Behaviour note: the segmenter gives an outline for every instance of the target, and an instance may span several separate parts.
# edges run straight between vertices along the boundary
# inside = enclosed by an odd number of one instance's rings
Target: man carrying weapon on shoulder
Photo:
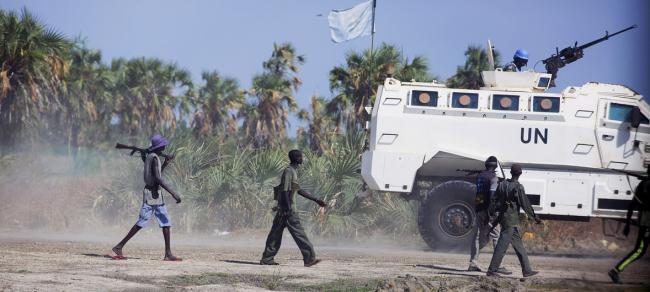
[[[538,274],[538,271],[533,271],[528,258],[519,230],[519,212],[522,208],[528,216],[529,220],[531,217],[537,224],[543,223],[535,213],[526,195],[523,185],[518,181],[523,171],[521,166],[515,163],[511,167],[511,179],[505,180],[498,185],[495,195],[495,200],[491,203],[492,213],[495,213],[497,209],[499,213],[497,216],[498,223],[501,227],[500,235],[489,267],[486,275],[500,277],[498,271],[509,245],[512,244],[521,265],[523,277],[529,277]]]
[[[175,199],[177,204],[181,202],[180,196],[173,190],[168,185],[162,178],[162,172],[166,167],[173,157],[162,153],[170,142],[161,135],[154,135],[151,139],[151,146],[147,149],[142,149],[132,146],[127,146],[119,144],[115,147],[119,149],[132,149],[131,155],[139,151],[144,163],[144,176],[145,186],[143,190],[143,201],[138,220],[128,233],[112,250],[116,254],[111,258],[116,259],[127,259],[123,255],[122,250],[125,244],[141,229],[146,226],[151,217],[155,216],[158,223],[162,229],[165,245],[165,261],[181,261],[182,259],[173,255],[171,251],[170,242],[170,234],[171,222],[166,208],[164,199],[161,188],[165,190]],[[165,161],[161,165],[160,157],[164,157]]]
[[[480,272],[482,271],[478,264],[480,249],[480,244],[481,238],[487,235],[492,242],[495,248],[499,237],[500,227],[497,225],[492,225],[488,211],[491,201],[494,200],[494,196],[498,183],[498,179],[496,175],[496,170],[498,166],[498,161],[496,157],[490,155],[485,162],[485,170],[478,172],[476,179],[476,192],[475,205],[477,229],[474,240],[471,245],[470,256],[470,263],[467,271],[475,271]],[[503,274],[513,274],[504,267],[498,267],[497,272]]]

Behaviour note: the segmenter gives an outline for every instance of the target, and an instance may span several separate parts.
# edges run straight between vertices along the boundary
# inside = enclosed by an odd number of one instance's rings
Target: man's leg
[[[502,261],[507,249],[510,244],[513,233],[514,227],[506,227],[502,226],[499,239],[495,248],[494,253],[492,258],[488,269],[488,273],[496,273],[501,265]]]
[[[287,223],[287,227],[294,240],[298,246],[302,254],[305,265],[313,263],[316,259],[315,254],[313,247],[308,238],[301,224],[297,215],[291,214],[288,218]]]
[[[477,229],[475,234],[474,239],[471,243],[470,254],[470,262],[469,266],[468,271],[481,271],[479,267],[478,266],[478,262],[480,251],[480,242],[481,230],[480,232],[481,227],[477,225]]]
[[[154,210],[154,214],[159,225],[161,227],[165,244],[165,254],[164,259],[170,261],[181,261],[182,259],[177,257],[172,254],[170,241],[171,233],[171,221],[169,216],[165,205],[161,205],[159,206],[151,206]]]
[[[470,262],[469,266],[468,271],[480,271],[482,270],[478,267],[478,263],[480,251],[480,245],[481,237],[485,235],[486,229],[490,227],[485,225],[487,224],[483,224],[485,221],[484,215],[487,216],[485,212],[478,211],[476,219],[477,225],[476,231],[473,242],[471,243],[470,254]]]
[[[496,226],[492,227],[492,225],[488,226],[491,228],[489,233],[488,235],[491,241],[492,241],[493,247],[495,249],[499,239],[500,235],[501,226],[498,223]],[[497,272],[501,274],[509,275],[513,273],[511,271],[506,268],[502,266],[500,266]]]
[[[644,255],[650,242],[650,228],[646,227],[640,227],[638,231],[637,241],[633,250],[623,259],[615,266],[614,270],[618,273],[624,270],[628,266],[635,261],[640,258]]]
[[[281,246],[283,232],[285,225],[286,217],[280,216],[278,211],[273,221],[272,227],[267,237],[265,248],[260,263],[263,264],[275,264],[274,257],[278,252]]]
[[[153,213],[153,208],[147,204],[143,204],[140,211],[138,219],[136,223],[127,234],[112,250],[117,256],[123,256],[122,251],[123,246],[141,229],[146,226],[151,217]]]
[[[130,230],[127,234],[117,245],[112,248],[112,251],[118,256],[123,256],[122,251],[123,246],[142,228],[136,224]]]
[[[527,255],[527,252],[523,244],[523,242],[519,232],[518,227],[514,227],[511,242],[517,256],[521,265],[524,276],[531,274],[533,272]]]

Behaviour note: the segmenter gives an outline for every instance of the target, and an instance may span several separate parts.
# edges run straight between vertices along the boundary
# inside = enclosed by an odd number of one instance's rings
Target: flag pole
[[[373,0],[372,15],[371,41],[370,54],[370,59],[369,64],[370,64],[368,80],[368,97],[366,101],[366,106],[371,106],[371,102],[372,84],[373,61],[374,58],[373,53],[374,44],[375,24],[375,17],[376,1],[378,0]]]

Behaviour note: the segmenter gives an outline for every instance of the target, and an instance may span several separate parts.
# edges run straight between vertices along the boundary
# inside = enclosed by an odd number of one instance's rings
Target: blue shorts
[[[160,227],[171,227],[171,222],[165,205],[153,205],[143,204],[136,225],[142,228],[146,227],[153,214],[155,216],[157,221]]]

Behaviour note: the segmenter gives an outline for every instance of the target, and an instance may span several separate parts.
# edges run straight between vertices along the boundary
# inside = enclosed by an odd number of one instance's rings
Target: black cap
[[[521,165],[517,164],[513,164],[511,167],[510,173],[515,176],[521,175],[522,173],[522,169]]]

